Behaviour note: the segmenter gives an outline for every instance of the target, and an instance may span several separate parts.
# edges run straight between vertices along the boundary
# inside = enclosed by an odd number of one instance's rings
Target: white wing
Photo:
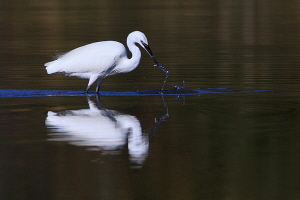
[[[118,42],[112,41],[106,41],[102,42],[98,42],[86,45],[75,49],[65,54],[61,55],[58,59],[51,62],[45,64],[48,74],[59,72],[68,74],[77,73],[86,73],[99,74],[115,67],[120,59],[125,56],[127,57],[126,49],[125,49],[124,45]]]

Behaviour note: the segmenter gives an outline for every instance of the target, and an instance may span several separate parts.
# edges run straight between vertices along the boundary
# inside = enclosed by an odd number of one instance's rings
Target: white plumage
[[[80,78],[89,79],[88,85],[85,92],[88,92],[92,84],[97,80],[97,85],[96,92],[99,92],[100,86],[102,82],[105,77],[119,73],[124,73],[129,72],[135,69],[138,65],[140,61],[141,55],[140,49],[135,45],[138,44],[144,48],[152,58],[158,67],[165,72],[168,73],[156,60],[148,44],[147,38],[142,32],[138,31],[134,31],[128,35],[127,40],[127,45],[133,56],[129,59],[127,55],[126,49],[123,44],[115,41],[108,41],[98,42],[79,47],[71,51],[60,56],[55,60],[51,62],[45,63],[46,69],[48,74],[57,73],[63,73],[69,76],[75,76]]]

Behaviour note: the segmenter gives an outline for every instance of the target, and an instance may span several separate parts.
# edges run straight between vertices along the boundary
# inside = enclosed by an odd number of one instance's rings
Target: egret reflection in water
[[[113,153],[118,152],[127,145],[131,162],[138,164],[142,164],[148,156],[149,144],[149,137],[151,134],[166,117],[168,117],[168,113],[159,118],[154,126],[150,130],[143,133],[140,121],[134,116],[128,114],[124,114],[114,110],[103,108],[99,98],[97,98],[97,105],[88,98],[89,109],[71,110],[67,110],[56,112],[48,111],[48,115],[45,122],[49,130],[50,141],[56,141],[67,142],[73,145],[88,147],[88,150],[98,150],[107,153]]]

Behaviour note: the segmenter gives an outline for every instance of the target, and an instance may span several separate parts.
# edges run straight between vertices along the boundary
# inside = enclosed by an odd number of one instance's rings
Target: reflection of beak
[[[142,41],[141,42],[144,48],[154,61],[156,65],[159,69],[163,71],[167,74],[168,74],[168,70],[167,72],[164,67],[160,65],[154,56],[154,55],[151,50],[148,44],[147,44]]]

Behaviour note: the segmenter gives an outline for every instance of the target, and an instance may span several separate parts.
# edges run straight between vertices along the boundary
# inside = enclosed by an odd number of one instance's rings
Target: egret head
[[[150,56],[152,58],[156,65],[155,66],[159,68],[159,69],[163,71],[167,74],[168,74],[168,72],[164,67],[160,65],[154,56],[154,55],[151,50],[149,44],[148,46],[148,41],[146,37],[142,32],[138,31],[134,31],[128,35],[127,41],[127,45],[130,49],[130,46],[134,44],[138,44],[145,49]]]
[[[148,41],[144,33],[143,33],[139,31],[135,31],[131,33],[128,36],[127,40],[127,44],[132,43],[136,43],[138,44],[145,49],[150,56],[154,61],[157,64],[155,65],[159,65],[159,64],[154,56],[154,55],[151,50],[148,44]]]
[[[143,42],[144,43],[148,45],[148,41],[144,33],[143,33],[139,31],[135,31],[129,34],[127,39],[127,43],[135,43],[140,44],[144,49],[145,47],[143,46]]]

